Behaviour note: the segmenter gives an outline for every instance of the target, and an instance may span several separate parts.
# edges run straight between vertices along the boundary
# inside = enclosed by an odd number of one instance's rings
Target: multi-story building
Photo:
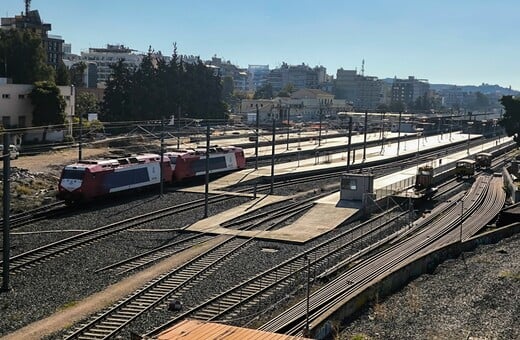
[[[33,107],[29,96],[34,86],[30,84],[11,84],[7,78],[0,78],[0,103],[1,125],[7,129],[21,129],[33,127]],[[64,98],[66,103],[65,113],[68,121],[72,121],[71,118],[74,114],[75,96],[75,89],[71,86],[58,86],[61,94]],[[59,128],[55,133],[52,130],[47,133],[47,140],[54,138],[58,140],[63,137],[66,132]],[[34,129],[30,129],[24,133],[24,139],[31,140],[38,139],[38,133]]]
[[[248,75],[246,69],[241,69],[236,66],[229,61],[222,61],[222,59],[215,56],[211,61],[206,61],[205,64],[215,70],[214,74],[223,77],[230,77],[233,79],[234,89],[235,91],[246,92],[248,89]]]
[[[428,96],[430,88],[428,81],[424,79],[417,79],[413,76],[409,76],[408,79],[399,79],[395,78],[392,87],[392,102],[400,102],[408,106],[413,104],[418,98],[424,96]]]
[[[87,64],[94,63],[97,71],[97,81],[100,87],[104,87],[112,72],[111,66],[117,63],[121,60],[126,64],[132,67],[138,67],[141,63],[144,56],[143,54],[136,54],[135,51],[122,45],[113,45],[107,44],[106,48],[89,48],[88,52],[82,52],[79,59]]]
[[[318,88],[318,70],[313,69],[304,64],[294,66],[283,63],[281,67],[271,70],[266,81],[272,85],[273,91],[277,92],[281,90],[289,84],[292,84],[293,88],[296,89],[310,88],[314,89]]]
[[[259,120],[260,123],[265,123],[273,119],[281,121],[300,122],[316,121],[321,117],[332,118],[336,116],[339,111],[352,111],[352,106],[344,100],[338,99],[334,99],[334,95],[318,89],[301,89],[292,93],[290,97],[279,97],[271,99],[246,99],[241,101],[241,107],[240,111],[243,116],[243,120],[251,123],[255,121],[256,117],[256,111],[258,108]]]
[[[266,84],[270,70],[269,69],[269,65],[248,65],[247,73],[248,75],[248,91],[254,92]]]
[[[28,10],[27,7],[26,12],[11,18],[1,18],[0,23],[0,28],[5,29],[27,29],[37,34],[41,37],[44,50],[45,50],[47,59],[47,64],[51,66],[55,69],[59,66],[62,60],[63,54],[62,46],[65,41],[60,36],[47,34],[51,29],[51,24],[47,23],[43,23],[37,10]]]
[[[348,70],[338,69],[335,84],[335,91],[334,91],[336,98],[344,99],[352,103],[356,109],[375,109],[378,105],[382,103],[383,95],[383,82],[376,77],[359,75],[356,70]]]

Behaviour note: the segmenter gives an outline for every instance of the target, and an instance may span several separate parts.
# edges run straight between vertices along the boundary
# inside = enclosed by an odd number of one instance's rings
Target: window
[[[4,128],[9,128],[11,124],[10,121],[10,116],[2,116],[2,124]]]
[[[348,179],[343,180],[341,184],[343,189],[354,191],[357,191],[357,180],[352,178],[348,178]]]
[[[19,116],[18,119],[18,126],[21,128],[25,128],[26,126],[26,117],[24,116]]]
[[[10,98],[10,94],[2,94],[2,98],[5,99],[9,99]]]

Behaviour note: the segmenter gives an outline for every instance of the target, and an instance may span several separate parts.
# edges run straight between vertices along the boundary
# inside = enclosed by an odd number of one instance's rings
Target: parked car
[[[19,153],[18,149],[15,145],[11,144],[9,147],[10,157],[10,159],[16,159],[19,157]],[[2,144],[0,144],[0,151],[3,156],[4,153],[4,148]]]

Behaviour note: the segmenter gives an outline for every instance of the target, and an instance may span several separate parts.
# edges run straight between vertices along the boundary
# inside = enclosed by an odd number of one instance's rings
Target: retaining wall
[[[365,304],[374,300],[378,297],[383,297],[401,289],[407,283],[423,274],[432,272],[438,265],[448,259],[454,258],[458,257],[461,253],[471,251],[479,245],[496,243],[496,242],[520,232],[520,222],[478,235],[462,243],[456,242],[440,249],[435,250],[427,255],[409,263],[380,280],[374,282],[362,292],[339,308],[328,315],[322,320],[317,320],[317,324],[311,328],[312,338],[317,339],[327,339],[332,337],[338,325],[348,322],[349,318],[362,308]]]

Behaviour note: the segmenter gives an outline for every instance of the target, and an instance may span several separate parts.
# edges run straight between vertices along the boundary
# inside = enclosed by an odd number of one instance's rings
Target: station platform
[[[184,230],[219,234],[236,235],[288,242],[305,243],[337,227],[360,212],[362,208],[362,202],[340,200],[340,191],[316,200],[311,208],[292,224],[280,229],[271,231],[242,231],[230,229],[221,226],[223,223],[273,203],[291,199],[293,197],[284,197],[269,195],[259,196],[247,203],[211,217],[199,221],[189,226]],[[373,164],[378,164],[404,154],[415,154],[420,150],[435,149],[452,144],[467,142],[469,140],[482,137],[476,134],[471,135],[453,132],[448,139],[448,134],[424,137],[420,136],[414,141],[401,142],[398,151],[396,143],[389,143],[382,146],[367,148],[365,161],[362,157],[363,150],[358,150],[355,158],[351,156],[354,162],[363,163],[365,170]],[[374,190],[377,199],[394,194],[399,191],[406,190],[406,185],[412,185],[418,166],[428,164],[433,166],[446,165],[468,157],[475,153],[486,151],[497,146],[497,142],[493,141],[450,155],[439,151],[438,158],[432,159],[425,163],[418,164],[387,176],[376,178],[374,182]],[[311,158],[275,165],[275,176],[298,172],[302,173],[312,171],[321,168],[334,169],[346,169],[346,152],[329,154],[326,159]],[[228,186],[247,181],[252,181],[271,176],[271,166],[254,169],[247,169],[235,172],[211,182],[209,186],[210,193],[223,193]],[[191,192],[204,192],[204,186],[184,189]],[[337,141],[327,141],[327,143],[345,143],[345,137]],[[502,138],[501,143],[509,143],[512,138]],[[290,145],[288,152],[294,151]],[[362,140],[364,136],[355,136]],[[306,147],[300,144],[300,148]],[[308,144],[308,148],[314,147]]]

